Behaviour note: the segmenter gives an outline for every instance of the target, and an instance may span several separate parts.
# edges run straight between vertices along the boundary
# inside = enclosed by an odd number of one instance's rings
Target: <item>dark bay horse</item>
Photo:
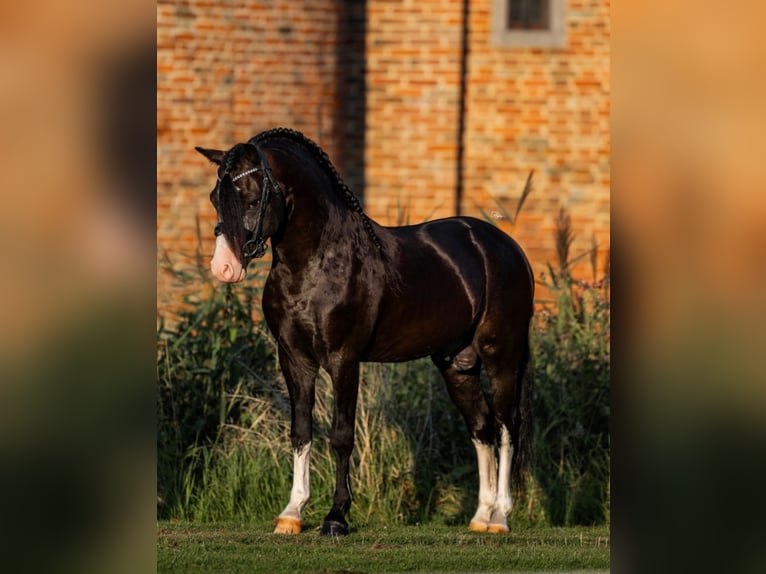
[[[291,441],[294,455],[293,484],[290,499],[277,521],[276,533],[298,533],[302,528],[302,511],[309,498],[309,473],[315,381],[320,366],[330,375],[335,399],[330,441],[336,458],[336,483],[332,507],[323,522],[321,534],[342,535],[349,533],[346,517],[350,507],[349,459],[353,448],[360,362],[400,362],[430,355],[446,382],[449,394],[464,418],[477,453],[479,476],[478,507],[469,525],[473,531],[508,532],[507,517],[511,509],[511,471],[519,468],[519,438],[528,419],[521,411],[521,390],[529,355],[529,325],[533,310],[534,278],[520,245],[494,226],[472,217],[454,217],[405,227],[383,227],[369,219],[320,147],[297,131],[281,128],[266,131],[226,151],[195,148],[218,166],[218,181],[210,196],[218,214],[215,251],[211,265],[213,275],[225,282],[243,281],[249,261],[265,254],[267,237],[271,240],[273,259],[262,297],[264,317],[277,342],[279,361],[291,399]],[[488,402],[480,384],[480,366],[487,368],[491,398]]]

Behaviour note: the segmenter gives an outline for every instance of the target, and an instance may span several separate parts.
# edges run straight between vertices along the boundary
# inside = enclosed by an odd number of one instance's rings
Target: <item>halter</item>
[[[231,178],[233,182],[246,176],[259,171],[263,171],[263,181],[261,187],[261,197],[259,201],[259,208],[255,230],[250,230],[245,225],[245,230],[253,232],[253,238],[247,241],[242,247],[244,257],[248,259],[259,258],[263,256],[267,249],[266,238],[262,236],[262,228],[267,204],[272,190],[278,195],[284,204],[284,197],[263,153],[259,147],[255,146],[260,159],[260,166],[255,167],[245,171]],[[216,237],[222,233],[220,221],[216,226],[214,232]],[[251,250],[247,250],[252,243],[254,246]]]

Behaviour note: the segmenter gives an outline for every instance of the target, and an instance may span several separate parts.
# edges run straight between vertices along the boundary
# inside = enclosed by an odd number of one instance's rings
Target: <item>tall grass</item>
[[[229,424],[237,424],[247,415],[248,397],[264,386],[275,370],[271,340],[252,323],[252,298],[243,296],[227,285],[216,292],[214,297],[202,301],[189,310],[183,311],[176,327],[170,330],[161,322],[158,334],[158,393],[157,410],[158,432],[158,499],[160,516],[168,516],[188,507],[189,501],[194,498],[192,483],[205,472],[206,449],[220,448],[224,430]]]
[[[526,518],[539,518],[541,508],[545,521],[552,525],[583,525],[609,523],[610,517],[610,437],[609,433],[610,337],[610,250],[599,270],[598,245],[593,237],[590,250],[574,255],[570,251],[575,238],[569,213],[560,208],[553,235],[557,263],[547,265],[547,271],[537,274],[537,283],[547,288],[550,299],[537,301],[530,334],[534,390],[533,394],[534,450],[533,478],[526,489]],[[512,230],[517,224],[522,207],[532,191],[533,173],[529,173],[512,216],[498,200],[497,207],[500,217],[510,223]],[[577,264],[586,259],[590,264],[592,282],[576,278],[573,270]],[[494,225],[495,219],[482,210],[485,219]]]
[[[548,520],[555,525],[596,524],[609,520],[610,437],[609,432],[610,334],[610,306],[609,251],[601,278],[592,282],[574,279],[571,271],[573,260],[569,253],[573,237],[568,214],[562,208],[557,224],[555,236],[559,268],[548,265],[548,274],[542,274],[539,282],[548,287],[554,298],[543,303],[536,313],[531,333],[535,376],[534,410],[536,463],[534,473],[538,484],[544,493],[544,505]],[[575,259],[589,254],[593,278],[598,276],[595,241],[592,249]]]
[[[220,286],[206,299],[188,306],[172,329],[161,322],[158,334],[158,517],[200,521],[243,520],[277,516],[289,496],[293,458],[289,438],[290,404],[277,366],[275,346],[265,327],[256,320],[260,294],[257,279],[254,287]],[[573,279],[567,249],[561,249],[558,270],[551,267],[543,279],[555,299],[542,303],[532,326],[536,455],[526,499],[516,501],[513,520],[557,524],[602,523],[609,520],[609,453],[608,420],[609,340],[608,277],[592,285]],[[350,519],[358,524],[466,523],[475,509],[478,483],[474,450],[463,422],[434,366],[426,359],[403,364],[367,364],[362,366],[352,470],[353,505]],[[321,371],[317,381],[311,478],[311,500],[304,517],[308,524],[318,524],[331,504],[336,465],[328,441],[333,399],[327,374]],[[556,235],[563,245],[566,229],[564,217]]]

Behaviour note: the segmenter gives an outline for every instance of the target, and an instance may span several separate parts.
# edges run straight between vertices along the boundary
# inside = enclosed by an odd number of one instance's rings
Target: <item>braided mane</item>
[[[298,144],[310,152],[326,172],[333,184],[333,189],[346,204],[349,208],[360,216],[365,229],[380,252],[384,253],[380,240],[372,226],[369,217],[365,214],[357,197],[347,186],[334,166],[326,153],[320,146],[300,132],[287,128],[275,128],[260,133],[249,140],[250,144],[260,144],[274,138],[281,138]]]
[[[226,173],[230,173],[243,154],[244,146],[241,144],[237,144],[225,154],[224,159],[223,171],[226,175]]]

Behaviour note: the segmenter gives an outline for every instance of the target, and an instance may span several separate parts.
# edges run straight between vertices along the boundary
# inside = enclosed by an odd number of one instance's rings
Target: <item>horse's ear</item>
[[[217,165],[221,165],[223,159],[224,153],[223,151],[219,150],[200,148],[202,147],[195,147],[195,150]]]

